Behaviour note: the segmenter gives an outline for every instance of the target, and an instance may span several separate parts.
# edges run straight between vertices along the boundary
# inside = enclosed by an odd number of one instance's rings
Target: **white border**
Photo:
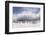
[[[13,12],[12,14],[13,10],[12,8],[15,7],[36,7],[42,9],[40,10],[41,16],[40,15],[41,23],[41,24],[39,28],[35,27],[37,28],[31,28],[33,27],[29,28],[28,28],[24,31],[29,30],[27,31],[32,31],[43,30],[43,5],[38,5],[34,4],[36,5],[32,4],[25,4],[13,3],[9,3],[9,32],[17,32],[15,28],[15,31],[12,27],[12,18]],[[19,30],[17,31],[22,31],[24,29],[22,28]]]

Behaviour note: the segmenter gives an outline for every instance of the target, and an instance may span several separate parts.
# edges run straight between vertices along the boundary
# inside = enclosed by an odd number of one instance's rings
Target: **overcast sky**
[[[40,8],[30,7],[13,7],[13,15],[22,14],[20,15],[26,14],[27,16],[27,14],[31,15],[31,13],[37,14],[36,13],[40,12]]]

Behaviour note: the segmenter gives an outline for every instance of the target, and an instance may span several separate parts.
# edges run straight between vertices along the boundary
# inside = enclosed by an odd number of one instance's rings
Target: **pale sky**
[[[25,16],[23,15],[28,16],[36,16],[36,14],[40,12],[40,8],[30,7],[13,7],[13,16],[19,16],[17,17],[21,16]]]

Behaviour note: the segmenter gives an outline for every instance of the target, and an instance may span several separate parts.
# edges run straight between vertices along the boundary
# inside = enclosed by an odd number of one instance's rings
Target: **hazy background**
[[[40,26],[40,8],[32,7],[13,7],[13,26],[14,28],[19,27],[35,27]]]

